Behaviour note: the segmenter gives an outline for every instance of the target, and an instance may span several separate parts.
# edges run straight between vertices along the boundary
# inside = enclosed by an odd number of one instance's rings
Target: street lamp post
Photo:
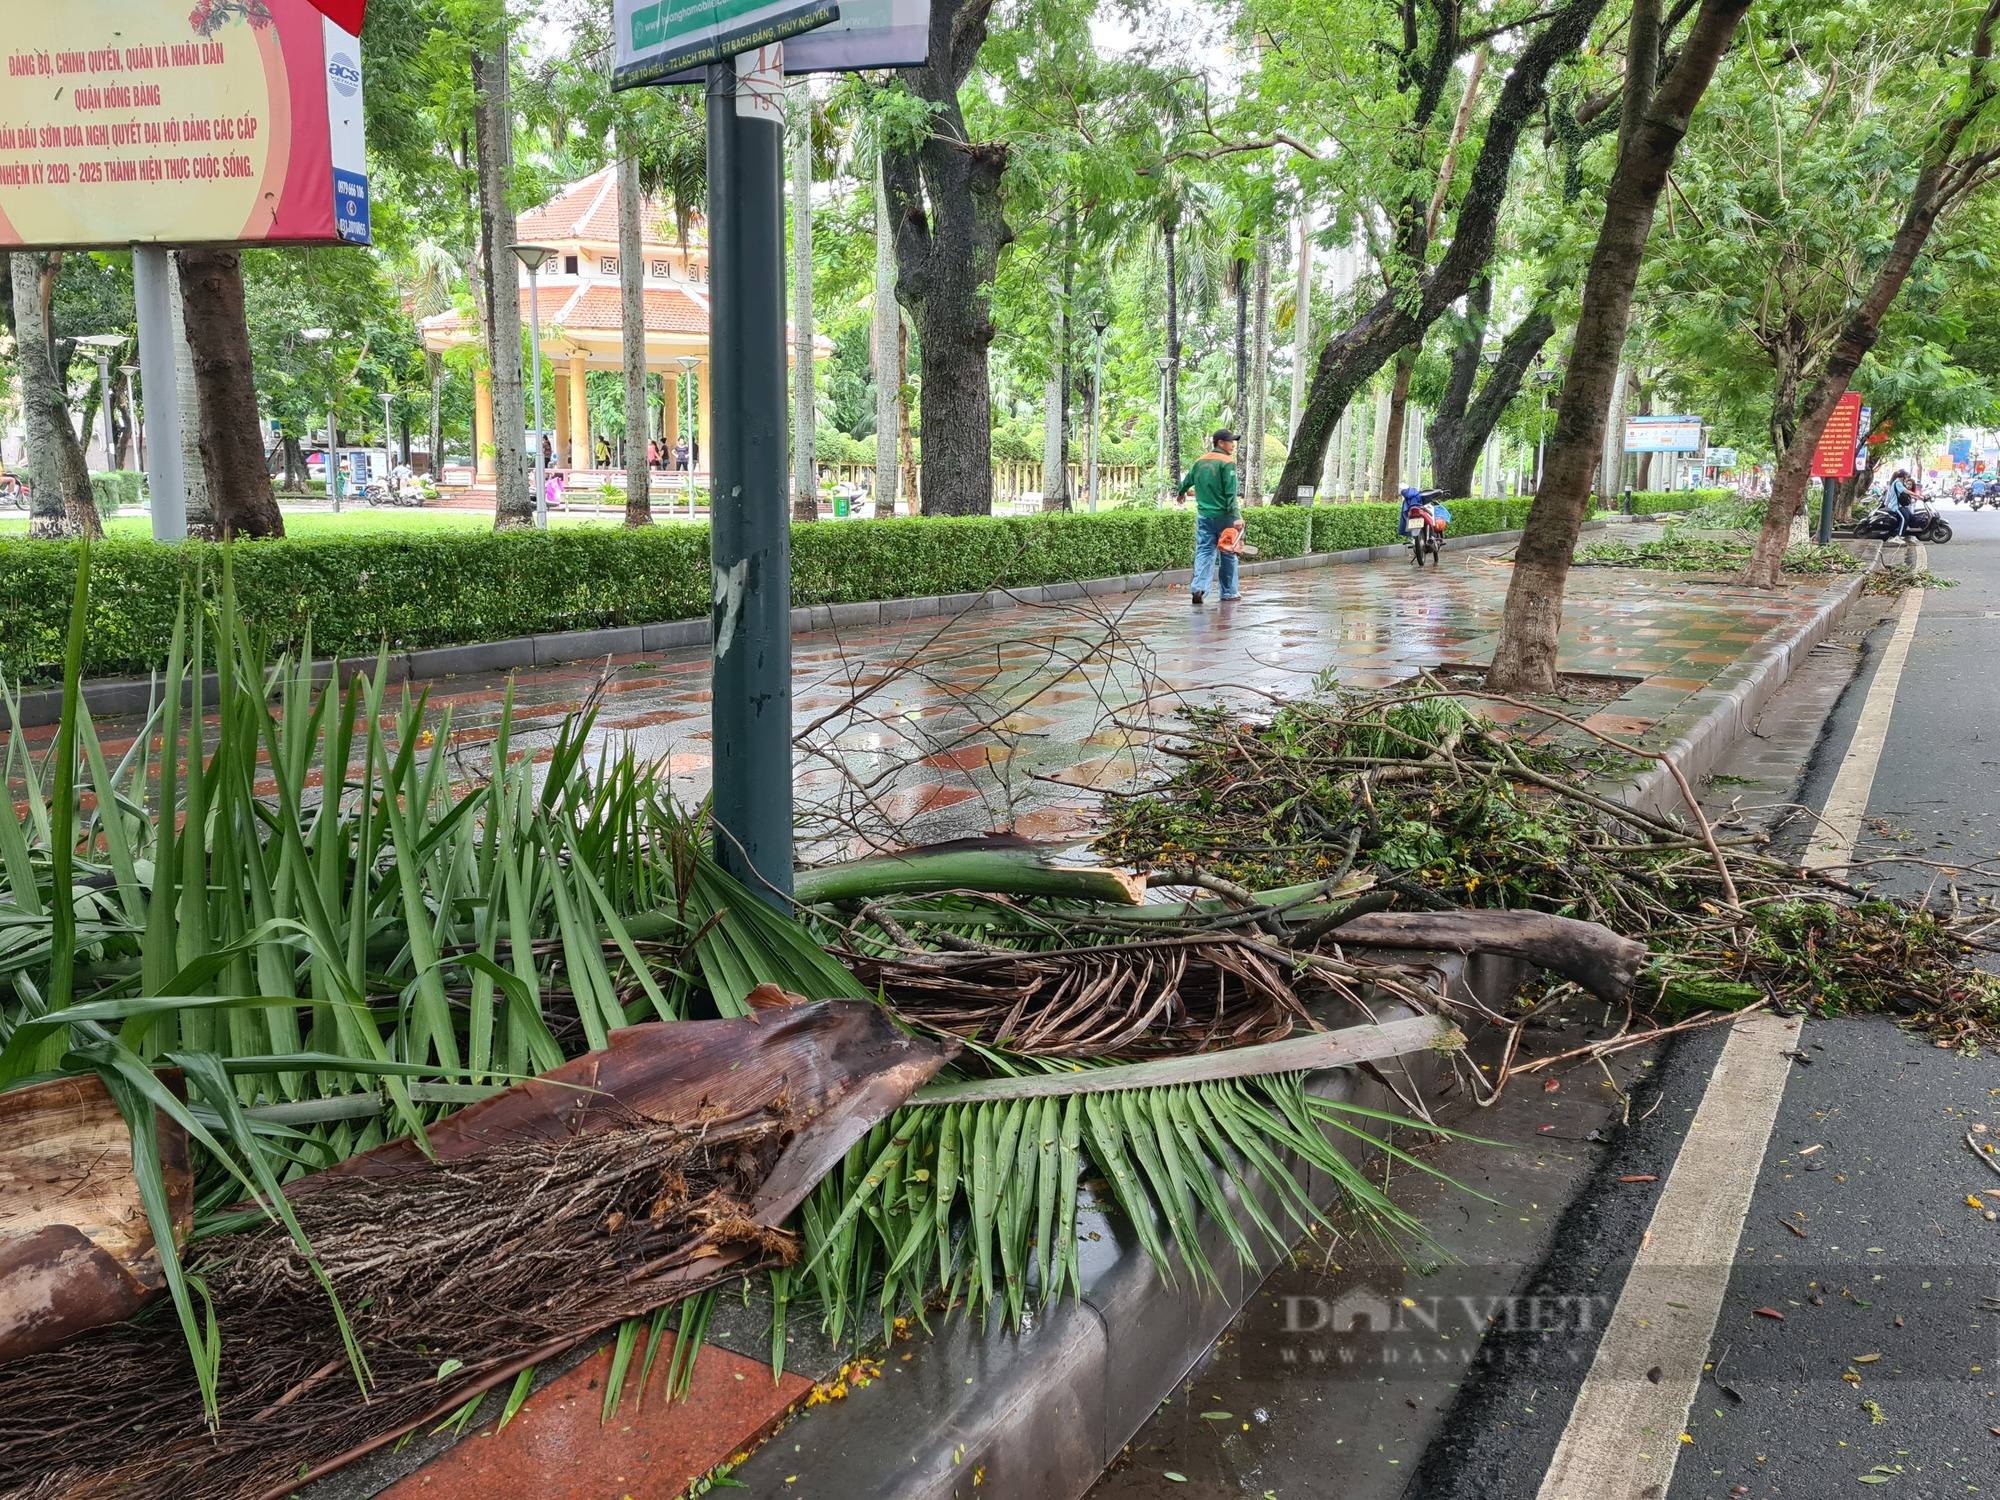
[[[1099,481],[1098,473],[1099,432],[1104,341],[1109,321],[1108,315],[1101,310],[1093,314],[1093,325],[1096,336],[1091,403],[1091,428],[1088,448],[1087,509],[1094,513],[1097,509]]]
[[[528,272],[531,306],[531,358],[535,428],[534,446],[536,485],[536,526],[546,530],[548,523],[546,484],[546,458],[542,435],[543,419],[538,285],[538,273],[541,266],[557,252],[546,246],[517,244],[508,247]]]
[[[135,442],[135,457],[141,472],[145,469],[146,448],[144,426],[138,419],[139,405],[133,382],[141,369],[138,365],[120,364],[119,370],[124,382],[133,415],[133,434]]]
[[[382,393],[382,482],[388,485],[388,477],[396,471],[396,447],[388,434],[390,402],[396,400],[394,393],[384,389]]]
[[[694,453],[694,434],[697,424],[692,401],[692,372],[702,362],[698,356],[684,355],[676,357],[682,368],[683,378],[677,391],[676,412],[676,442],[685,441],[689,455],[686,477],[687,514],[690,521],[695,518]]]
[[[115,467],[111,428],[110,349],[122,347],[126,341],[121,335],[91,335],[78,337],[74,342],[90,347],[100,373],[102,440],[105,472],[110,473]]]

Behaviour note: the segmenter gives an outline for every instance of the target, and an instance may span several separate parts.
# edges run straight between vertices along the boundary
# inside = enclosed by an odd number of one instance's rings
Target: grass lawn
[[[322,509],[304,510],[282,505],[288,535],[297,536],[394,532],[486,531],[492,528],[491,511],[442,509],[373,509],[363,506],[337,514]],[[551,512],[551,526],[622,526],[622,507],[608,507],[599,515],[587,509]],[[112,516],[105,524],[107,537],[143,540],[151,535],[150,517],[142,511]],[[0,537],[25,535],[28,525],[25,513],[0,512]],[[657,522],[687,524],[684,514],[677,516],[665,506],[656,504],[654,514]]]

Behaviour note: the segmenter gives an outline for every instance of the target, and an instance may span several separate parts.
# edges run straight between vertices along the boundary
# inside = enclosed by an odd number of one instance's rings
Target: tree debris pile
[[[1038,952],[954,952],[888,957],[852,954],[849,965],[903,1018],[928,1029],[1027,1056],[1136,1059],[1196,1053],[1281,1039],[1308,1018],[1280,958],[1262,945],[1224,933]]]
[[[1669,525],[1660,538],[1635,544],[1621,541],[1589,543],[1578,550],[1578,561],[1583,564],[1692,573],[1737,573],[1748,564],[1752,551],[1751,536],[1690,535],[1684,528]],[[1868,564],[1841,546],[1804,543],[1787,547],[1782,562],[1783,572],[1806,577],[1829,577],[1863,571]]]
[[[0,1366],[0,1495],[16,1500],[107,1495],[203,1500],[285,1493],[303,1475],[460,1408],[499,1382],[596,1330],[695,1293],[724,1276],[795,1259],[794,1238],[756,1222],[750,1204],[780,1151],[786,1121],[776,1111],[705,1132],[646,1122],[557,1141],[518,1141],[391,1179],[325,1174],[294,1203],[319,1265],[309,1263],[283,1228],[267,1224],[209,1239],[190,1264],[210,1316],[219,1423],[211,1432],[187,1345],[171,1314],[117,1324],[43,1354]]]
[[[1648,945],[1652,958],[1635,992],[1639,1007],[1675,1021],[1697,1006],[1729,1010],[1764,1001],[1821,1011],[1889,1011],[1909,1016],[1946,1041],[1990,1039],[2000,1031],[2000,981],[1970,964],[1976,940],[1947,915],[1892,900],[1854,900],[1862,891],[1770,853],[1768,835],[1641,814],[1605,799],[1605,785],[1642,764],[1602,736],[1574,735],[1551,713],[1524,712],[1512,727],[1475,715],[1433,678],[1376,694],[1341,690],[1287,706],[1260,724],[1223,710],[1196,710],[1176,753],[1187,765],[1165,785],[1113,803],[1099,853],[1140,867],[1195,865],[1257,889],[1332,878],[1369,877],[1405,911],[1461,907],[1537,911],[1595,922]]]

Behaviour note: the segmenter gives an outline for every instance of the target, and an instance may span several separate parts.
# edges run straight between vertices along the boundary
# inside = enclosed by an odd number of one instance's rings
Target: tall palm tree
[[[412,315],[420,321],[452,310],[465,278],[465,266],[460,254],[436,239],[423,239],[413,247],[407,291]],[[443,450],[441,389],[443,374],[443,355],[426,347],[423,356],[430,399],[429,408],[428,441],[433,482],[440,476]]]

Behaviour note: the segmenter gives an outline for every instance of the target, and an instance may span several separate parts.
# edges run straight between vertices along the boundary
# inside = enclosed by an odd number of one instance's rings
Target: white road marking
[[[1821,820],[1803,863],[1810,869],[1840,869],[1851,861],[1882,755],[1901,678],[1922,607],[1925,590],[1911,588],[1904,593],[1893,632],[1866,697],[1850,744],[1821,813]],[[1922,568],[1925,562],[1924,549],[1915,543],[1910,544],[1911,567]]]
[[[1540,1500],[1626,1500],[1666,1496],[1732,1270],[1739,1240],[1791,1064],[1785,1053],[1798,1048],[1801,1020],[1759,1011],[1736,1020],[1683,1145],[1660,1193],[1655,1213],[1538,1493]]]

